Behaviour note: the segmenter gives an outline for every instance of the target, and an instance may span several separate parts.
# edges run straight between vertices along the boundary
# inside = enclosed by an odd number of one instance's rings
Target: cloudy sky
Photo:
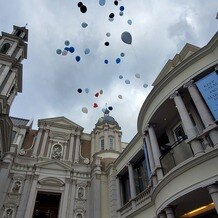
[[[110,114],[114,117],[121,126],[123,133],[123,141],[129,142],[137,131],[137,119],[139,111],[146,97],[152,88],[152,83],[168,59],[172,59],[182,48],[187,42],[201,47],[207,43],[217,30],[218,24],[216,17],[218,6],[218,0],[193,0],[189,1],[173,0],[124,0],[118,1],[118,6],[115,5],[113,0],[106,0],[105,6],[100,6],[98,0],[85,0],[81,2],[87,7],[87,13],[82,13],[77,5],[79,1],[71,0],[0,0],[0,31],[11,32],[13,25],[22,26],[26,25],[29,30],[28,53],[28,59],[23,61],[24,68],[23,73],[23,92],[17,96],[11,110],[11,116],[30,119],[34,117],[34,128],[37,129],[37,119],[63,116],[84,127],[84,131],[89,133],[93,128],[99,117],[103,116],[102,109],[106,105],[114,107]],[[66,40],[70,40],[70,46],[75,48],[75,53],[69,53],[65,56],[56,54],[57,49],[64,49]],[[121,35],[125,30],[132,35],[132,44],[126,44],[121,39]],[[110,12],[115,14],[113,22],[108,20]],[[103,89],[103,94],[96,98],[94,94]],[[120,6],[124,6],[123,16],[119,16]],[[90,54],[84,55],[84,49],[90,48]],[[81,111],[84,106],[88,109],[87,115]],[[78,63],[75,59],[76,55],[82,57]],[[80,94],[76,91],[79,87],[84,91]],[[89,25],[85,28],[80,26],[84,22]],[[115,58],[121,58],[121,62],[117,64]],[[125,84],[125,79],[129,79],[130,84]],[[85,88],[90,89],[88,94],[84,92]],[[98,104],[99,108],[93,108],[94,103]],[[106,58],[110,62],[107,64],[103,63]],[[135,77],[136,73],[140,74],[140,79]],[[110,42],[109,46],[105,46],[104,42]],[[122,51],[126,56],[119,57]],[[144,83],[148,84],[147,88],[142,87]],[[130,18],[132,25],[126,23]],[[122,95],[123,99],[119,99],[117,95]],[[108,31],[111,37],[105,36]],[[119,75],[123,75],[123,79],[119,79]]]

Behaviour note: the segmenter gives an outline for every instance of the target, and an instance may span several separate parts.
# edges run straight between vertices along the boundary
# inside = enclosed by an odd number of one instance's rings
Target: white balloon
[[[126,84],[130,84],[130,82],[128,79],[126,80],[125,81]]]
[[[132,20],[129,19],[127,22],[130,26],[132,24]]]
[[[90,53],[90,49],[88,48],[86,48],[84,52],[85,54],[89,54]]]
[[[56,52],[59,56],[62,52],[62,50],[61,49],[57,49]]]
[[[108,108],[102,108],[102,112],[105,113],[107,109]]]
[[[66,47],[67,45],[68,47],[70,43],[67,39],[65,42]]]
[[[62,53],[63,56],[65,56],[69,53],[68,52],[67,50],[63,50]]]
[[[122,95],[118,95],[118,98],[121,99],[123,98]]]
[[[89,93],[89,89],[87,88],[85,88],[85,92],[88,94]]]
[[[88,113],[88,109],[85,107],[83,107],[82,110],[82,112],[87,114]]]
[[[106,34],[107,37],[110,37],[111,34],[108,32]]]
[[[145,88],[149,87],[148,86],[146,83],[142,86]]]
[[[136,73],[135,76],[136,78],[140,78],[140,74],[138,73]]]

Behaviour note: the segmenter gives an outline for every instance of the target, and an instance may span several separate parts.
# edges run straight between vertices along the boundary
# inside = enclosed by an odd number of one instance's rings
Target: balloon
[[[123,98],[122,95],[118,95],[118,98],[121,99]]]
[[[82,89],[80,87],[77,91],[78,93],[82,93]]]
[[[142,86],[145,88],[149,87],[148,86],[146,83]]]
[[[69,51],[63,50],[62,53],[63,56],[66,56],[68,52]]]
[[[80,8],[80,10],[82,13],[86,13],[87,11],[87,7],[84,5],[83,4]]]
[[[85,54],[89,54],[90,53],[90,49],[88,48],[86,48],[84,52]]]
[[[121,75],[119,75],[119,79],[123,79],[123,76]]]
[[[75,51],[74,47],[70,47],[69,49],[70,53],[73,53]]]
[[[130,26],[132,24],[132,20],[129,19],[127,22]]]
[[[126,56],[124,55],[126,54],[122,52],[120,55],[122,57]]]
[[[98,97],[99,95],[98,91],[95,95],[95,97]]]
[[[104,6],[106,1],[104,0],[99,0],[99,4],[100,6]]]
[[[132,37],[130,33],[126,31],[122,33],[121,38],[123,42],[127,44],[131,44],[132,42]]]
[[[67,47],[65,47],[64,50],[69,51],[69,48]]]
[[[108,64],[108,60],[107,59],[103,61],[105,62],[103,63]]]
[[[81,2],[80,2],[78,3],[78,7],[80,7],[84,4]]]
[[[80,25],[84,28],[85,28],[89,25],[85,22],[84,22]]]
[[[103,90],[101,90],[98,92],[102,95],[103,94]]]
[[[77,62],[79,62],[81,58],[79,57],[81,56],[76,56],[75,58]]]
[[[59,56],[62,52],[62,50],[61,49],[57,49],[56,52]]]
[[[85,88],[85,92],[88,94],[89,93],[89,89],[87,88]]]
[[[130,84],[130,82],[128,79],[126,80],[125,81],[126,84]]]
[[[114,109],[112,108],[114,107],[110,106],[107,108],[111,111]]]
[[[107,37],[110,37],[110,33],[108,31],[106,34]]]
[[[111,22],[115,19],[113,18],[109,18],[109,22],[110,20]]]
[[[119,14],[120,16],[124,16],[122,15],[124,14],[121,10]]]
[[[105,46],[109,46],[109,42],[105,42]]]
[[[105,113],[107,109],[106,108],[102,108],[102,112]]]
[[[120,6],[120,11],[124,11],[124,6]]]
[[[121,61],[121,59],[119,58],[118,59],[117,57],[116,62],[118,65]]]
[[[135,76],[136,78],[140,78],[140,74],[138,73],[136,73]]]
[[[109,18],[114,18],[115,14],[114,16],[114,13],[110,13]]]
[[[64,44],[67,46],[69,46],[70,43],[67,39]]]
[[[97,102],[96,104],[95,102],[93,105],[94,108],[97,108],[98,106]]]
[[[114,5],[118,6],[116,5],[118,5],[118,1],[114,1]]]
[[[83,107],[82,110],[82,112],[87,114],[88,113],[88,109],[85,107]]]

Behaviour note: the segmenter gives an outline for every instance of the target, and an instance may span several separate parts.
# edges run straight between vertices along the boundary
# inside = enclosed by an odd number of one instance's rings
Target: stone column
[[[75,181],[73,180],[71,180],[71,190],[69,204],[69,216],[70,218],[73,217],[74,211],[73,213],[74,209],[75,202],[76,188]]]
[[[39,156],[42,157],[44,156],[44,153],[48,138],[49,130],[50,129],[46,129],[45,132],[42,144]]]
[[[166,218],[166,214],[162,212],[161,212],[158,217],[161,218]]]
[[[116,177],[116,181],[117,195],[117,210],[120,209],[122,204],[121,203],[121,193],[120,188],[121,190],[120,184],[120,180],[119,176]]]
[[[163,176],[163,173],[161,168],[160,159],[161,154],[160,150],[156,136],[154,129],[152,125],[149,125],[147,126],[150,139],[150,143],[152,148],[152,153],[153,155],[155,168],[158,180],[161,180]]]
[[[197,88],[195,84],[193,84],[193,80],[190,81],[184,85],[184,88],[188,88],[188,90],[194,102],[198,112],[205,127],[206,128],[214,124],[214,120],[213,117],[210,112],[204,101]],[[209,133],[210,138],[214,145],[218,145],[218,130],[214,130],[216,129],[212,130]]]
[[[32,177],[28,175],[26,178],[22,192],[20,201],[16,216],[16,218],[23,218],[25,213],[28,200],[30,190],[31,186],[31,181],[30,183],[31,178]]]
[[[29,196],[27,205],[25,214],[24,218],[28,218],[32,217],[35,203],[36,196],[37,194],[37,189],[36,191],[38,179],[38,175],[33,175],[33,179],[31,187],[31,190]]]
[[[194,155],[196,155],[204,153],[204,151],[201,143],[199,140],[195,139],[197,135],[196,129],[195,128],[190,117],[188,112],[182,99],[178,92],[177,91],[169,97],[172,99],[174,99],[174,101],[178,110],[181,120],[183,124],[184,130],[189,140],[191,140],[190,144],[194,153]]]
[[[128,172],[129,176],[130,186],[131,199],[135,197],[136,195],[136,190],[134,178],[133,167],[131,163],[128,163]]]
[[[39,127],[39,130],[37,134],[36,139],[34,146],[33,153],[32,154],[34,157],[38,155],[37,154],[38,149],[42,134],[42,129],[43,131],[42,127]]]
[[[7,75],[10,69],[10,67],[9,66],[5,66],[3,72],[1,73],[0,82],[0,86],[1,86]]]
[[[209,186],[208,185],[207,190],[209,191],[209,195],[210,194],[215,206],[217,214],[218,212],[218,184],[214,184]]]
[[[172,208],[170,207],[166,207],[165,209],[166,217],[169,218],[175,218],[174,212]]]
[[[16,75],[15,76],[15,72],[12,71],[7,81],[7,82],[4,87],[1,93],[3,94],[1,95],[7,95],[9,92],[10,87],[13,83]]]
[[[70,161],[72,161],[73,155],[74,140],[74,136],[73,132],[70,136],[69,150],[69,154],[68,159]]]
[[[78,163],[79,162],[80,150],[80,134],[77,134],[76,139],[75,154],[74,163]]]
[[[61,211],[61,216],[59,217],[67,217],[68,208],[67,207],[69,195],[70,180],[71,179],[67,178],[65,180],[65,185],[63,197],[63,201]]]

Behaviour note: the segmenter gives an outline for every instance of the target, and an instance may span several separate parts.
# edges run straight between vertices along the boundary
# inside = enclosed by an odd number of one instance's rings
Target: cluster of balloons
[[[87,7],[81,2],[79,2],[78,4],[78,8],[79,7],[81,12],[84,13],[88,12],[87,11]]]

